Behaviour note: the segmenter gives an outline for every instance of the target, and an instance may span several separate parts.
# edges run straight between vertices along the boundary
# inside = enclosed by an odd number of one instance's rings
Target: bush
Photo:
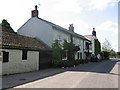
[[[102,50],[101,54],[102,52],[102,58],[105,59],[109,59],[110,53],[108,50]]]
[[[63,66],[66,67],[71,67],[75,64],[71,61],[65,60],[67,61],[63,61]]]

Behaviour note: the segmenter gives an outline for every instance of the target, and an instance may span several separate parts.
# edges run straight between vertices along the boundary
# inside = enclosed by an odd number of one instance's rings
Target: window
[[[8,62],[9,60],[9,52],[7,52],[3,51],[3,62]]]
[[[22,60],[27,60],[27,50],[23,50],[22,53]]]
[[[80,59],[82,59],[82,53],[80,53]]]
[[[75,52],[75,60],[79,59],[78,58],[78,52]]]
[[[77,56],[78,61],[80,58],[80,53],[78,51]]]

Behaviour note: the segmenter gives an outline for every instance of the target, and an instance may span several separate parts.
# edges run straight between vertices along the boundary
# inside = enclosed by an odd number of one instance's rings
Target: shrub
[[[102,55],[103,59],[109,59],[110,52],[107,50],[102,50]]]
[[[53,49],[52,56],[52,62],[53,66],[58,66],[56,65],[60,66],[62,62],[61,58],[61,54],[62,48],[61,50],[61,45],[58,40],[55,40],[53,44],[52,45],[52,51]]]

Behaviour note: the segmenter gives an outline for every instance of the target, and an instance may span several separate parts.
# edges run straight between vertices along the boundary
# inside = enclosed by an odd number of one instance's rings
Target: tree
[[[115,51],[112,49],[110,52],[110,56],[113,57],[117,58],[116,57],[116,55],[117,55]]]
[[[61,64],[62,60],[61,62],[62,58],[61,60],[61,54],[62,48],[60,47],[62,47],[60,43],[59,44],[59,40],[55,40],[53,44],[52,45],[52,51],[53,49],[52,56],[52,62],[54,66],[59,66],[59,64]]]
[[[98,39],[96,39],[95,42],[95,55],[98,55],[101,51],[101,45]]]
[[[111,50],[111,46],[110,42],[106,39],[105,40],[103,43],[102,48],[103,50],[107,50],[110,51]]]
[[[110,43],[106,38],[102,46],[103,59],[104,58],[105,59],[109,59],[110,52],[111,48],[111,44]]]
[[[78,51],[76,46],[74,46],[76,45],[71,42],[69,44],[65,39],[63,44],[63,48],[64,52],[66,49],[68,52],[68,60],[70,61],[74,60],[74,54],[77,50]]]
[[[120,52],[117,52],[117,57],[120,58]]]
[[[6,32],[15,33],[11,26],[10,25],[7,21],[8,20],[3,19],[1,25],[2,23],[2,30]]]

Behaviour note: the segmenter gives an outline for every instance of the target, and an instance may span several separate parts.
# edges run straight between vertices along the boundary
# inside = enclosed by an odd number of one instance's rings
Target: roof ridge
[[[57,27],[63,31],[67,33],[71,34],[77,37],[79,37],[85,39],[86,39],[83,35],[73,32],[69,31],[69,30],[58,25],[53,23],[41,18],[37,17],[39,19],[47,23],[52,25],[53,27]],[[88,40],[88,39],[87,38],[87,40]]]

